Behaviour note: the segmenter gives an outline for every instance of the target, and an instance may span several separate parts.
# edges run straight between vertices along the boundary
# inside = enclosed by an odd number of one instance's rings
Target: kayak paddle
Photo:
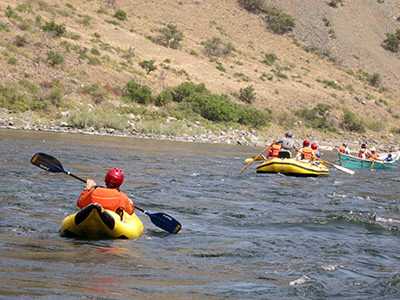
[[[32,164],[44,170],[55,173],[59,173],[61,172],[71,176],[76,179],[86,183],[84,179],[79,177],[64,169],[61,163],[54,157],[50,155],[43,153],[37,153],[32,157],[31,162]],[[157,213],[153,214],[144,210],[140,208],[135,205],[135,208],[149,216],[153,224],[166,231],[170,233],[177,234],[182,227],[180,223],[168,214],[164,213]]]

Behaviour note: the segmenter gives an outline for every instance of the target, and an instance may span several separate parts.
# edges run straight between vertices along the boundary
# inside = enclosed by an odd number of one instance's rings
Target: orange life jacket
[[[314,156],[317,157],[318,157],[319,151],[320,150],[313,150]]]
[[[366,150],[364,149],[360,149],[359,152],[358,156],[359,158],[363,158],[363,154],[364,154]]]
[[[77,206],[81,208],[85,207],[92,203],[96,203],[100,204],[103,208],[108,209],[113,211],[117,211],[117,209],[122,209],[129,214],[133,214],[134,210],[134,207],[130,199],[122,192],[114,188],[96,187],[90,191],[84,190],[81,195],[77,202]]]
[[[345,149],[346,148],[342,146],[341,145],[338,149],[340,153],[344,153]]]
[[[272,157],[277,157],[279,156],[279,152],[282,147],[280,144],[275,144],[271,147],[272,151]]]
[[[371,159],[376,160],[379,156],[379,154],[377,153],[373,153],[375,154],[370,154],[372,155],[368,158]]]
[[[303,153],[303,158],[301,159],[308,160],[306,159],[311,159],[313,153],[313,149],[310,147],[303,147],[302,151],[304,154]]]

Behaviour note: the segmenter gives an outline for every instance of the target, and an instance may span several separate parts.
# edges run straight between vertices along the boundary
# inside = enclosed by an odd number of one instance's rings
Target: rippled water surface
[[[0,299],[304,299],[400,299],[400,259],[399,170],[359,170],[352,176],[331,167],[329,177],[313,178],[296,178],[273,174],[255,174],[256,162],[240,173],[245,164],[244,159],[258,154],[262,149],[251,147],[172,142],[127,138],[0,130],[0,174],[2,182],[0,192]],[[121,188],[139,206],[151,212],[166,212],[182,223],[183,229],[176,235],[169,234],[152,224],[147,215],[137,212],[145,227],[144,234],[138,240],[78,240],[59,237],[60,224],[65,217],[77,211],[76,202],[83,187],[82,183],[62,173],[54,174],[46,172],[30,164],[30,159],[35,152],[44,152],[56,157],[68,171],[84,178],[91,178],[101,185],[108,168],[119,167],[125,171],[125,181]],[[335,153],[326,153],[325,160],[336,160]]]

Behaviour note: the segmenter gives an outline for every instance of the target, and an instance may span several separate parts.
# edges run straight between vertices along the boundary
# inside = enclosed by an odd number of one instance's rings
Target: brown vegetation
[[[108,106],[118,105],[122,91],[128,81],[133,80],[151,87],[153,94],[157,94],[167,87],[175,86],[187,80],[203,84],[214,93],[228,95],[232,101],[239,101],[234,95],[251,86],[256,96],[250,104],[259,109],[271,109],[275,120],[266,133],[266,138],[275,137],[290,128],[301,138],[309,134],[317,137],[324,134],[303,126],[294,113],[295,110],[314,108],[319,103],[328,104],[333,108],[329,118],[331,124],[339,126],[345,108],[364,120],[367,133],[362,139],[378,139],[382,136],[398,141],[400,108],[398,98],[400,94],[399,54],[385,49],[381,45],[388,32],[395,32],[399,26],[400,1],[353,0],[340,2],[337,8],[328,5],[329,1],[268,0],[264,2],[280,8],[295,19],[294,32],[279,35],[269,31],[261,13],[252,13],[241,7],[236,0],[183,0],[179,1],[161,0],[132,1],[128,0],[103,1],[99,0],[67,1],[5,0],[0,3],[0,85],[4,86],[27,81],[41,89],[41,98],[47,97],[52,83],[63,91],[62,103],[87,110],[88,104]],[[171,25],[184,36],[171,47],[166,47],[157,43],[163,30]],[[204,51],[207,41],[222,42],[224,56],[210,56]],[[65,27],[66,32],[58,36],[40,28],[52,20]],[[138,64],[144,61],[154,61],[155,69],[148,73]],[[275,54],[277,58],[272,64],[265,64],[265,54]],[[87,86],[101,86],[105,91],[91,93]],[[17,17],[7,16],[7,7],[16,13]],[[370,80],[372,75],[379,75],[377,83]],[[62,110],[63,104],[58,102],[57,107]]]

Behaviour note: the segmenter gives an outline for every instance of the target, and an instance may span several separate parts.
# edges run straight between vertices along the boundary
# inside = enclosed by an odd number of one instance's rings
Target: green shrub
[[[264,1],[262,0],[238,0],[239,5],[241,6],[250,12],[254,13],[258,13],[262,11],[264,6]]]
[[[223,43],[220,38],[216,37],[212,37],[214,38],[207,40],[204,44],[204,49],[203,51],[206,55],[211,56],[220,57],[224,57],[230,54],[234,48],[231,43],[225,44]]]
[[[237,108],[239,117],[238,121],[240,124],[247,125],[257,128],[261,128],[267,125],[272,118],[271,113],[270,111],[265,112],[252,107],[238,105]]]
[[[156,60],[146,60],[139,62],[139,66],[146,70],[146,73],[149,74],[153,71],[157,69],[157,66],[154,65],[155,61]]]
[[[262,63],[267,64],[269,66],[271,66],[278,58],[276,54],[272,53],[267,53],[262,61]]]
[[[340,124],[341,128],[346,129],[344,130],[352,131],[360,133],[365,133],[365,129],[362,120],[358,119],[355,114],[348,110],[344,110],[344,114],[342,118],[342,120]]]
[[[219,63],[216,68],[218,68],[216,69],[222,72],[226,72],[226,70],[221,63]]]
[[[333,132],[337,132],[337,129],[328,122],[328,118],[333,107],[327,104],[319,103],[312,109],[303,109],[294,111],[295,115],[296,115],[303,119],[306,125],[310,127],[319,129],[323,131]]]
[[[281,34],[287,33],[292,31],[292,30],[295,25],[295,21],[293,17],[285,13],[280,9],[272,6],[266,5],[263,9],[266,15],[267,16],[263,19],[268,23],[268,28],[274,32],[274,33]]]
[[[369,75],[367,76],[367,80],[369,84],[375,87],[379,86],[381,82],[381,79],[380,74],[376,73],[375,73],[371,75]]]
[[[16,87],[12,86],[4,86],[0,85],[0,107],[8,109],[12,111],[13,112],[23,112],[29,110],[30,110],[30,99],[28,99],[28,96],[24,93],[19,92],[19,91]]]
[[[17,35],[15,41],[15,45],[18,47],[24,47],[27,43],[27,41],[25,37],[23,36]]]
[[[58,24],[54,22],[54,20],[49,21],[51,22],[45,22],[45,25],[41,27],[42,30],[46,32],[52,32],[54,36],[59,37],[66,33],[66,28],[64,24]]]
[[[101,65],[101,60],[97,57],[88,57],[88,64],[91,65]]]
[[[47,62],[48,62],[53,66],[61,64],[63,64],[64,60],[63,56],[53,51],[49,51],[48,53],[47,51]]]
[[[170,24],[168,24],[166,28],[161,28],[163,29],[158,30],[162,35],[157,37],[153,39],[154,42],[161,45],[165,47],[168,47],[173,49],[177,49],[181,48],[179,42],[183,40],[183,33],[177,29],[177,26]]]
[[[127,19],[127,15],[126,12],[120,9],[119,9],[115,11],[114,17],[122,21]]]
[[[171,89],[171,93],[173,101],[177,102],[181,102],[195,95],[200,94],[208,94],[209,92],[206,87],[204,83],[199,84],[195,84],[191,82],[187,81],[188,82],[184,82],[177,86]]]
[[[160,93],[154,98],[154,104],[159,107],[164,106],[171,102],[172,102],[173,98],[171,93],[169,90],[165,90]]]
[[[325,86],[326,87],[330,87],[338,90],[342,90],[344,89],[335,82],[337,81],[329,80],[321,80],[317,79],[317,82],[323,83]]]
[[[383,42],[383,47],[393,52],[395,52],[399,51],[400,43],[399,34],[400,28],[399,30],[398,28],[396,33],[386,33],[386,37],[387,37]]]
[[[342,0],[332,0],[327,4],[330,6],[334,8],[337,8],[340,2],[341,4],[342,2]]]
[[[201,94],[193,97],[191,102],[191,106],[194,112],[199,113],[203,117],[211,121],[218,122],[237,122],[239,119],[238,112],[230,101],[226,96],[221,96],[214,94]]]
[[[254,87],[251,85],[243,89],[241,87],[240,89],[238,99],[246,103],[250,104],[254,101],[256,97],[255,96]]]
[[[139,84],[132,80],[126,84],[124,99],[128,102],[136,102],[142,104],[149,104],[153,102],[153,98],[151,89],[148,86]]]

